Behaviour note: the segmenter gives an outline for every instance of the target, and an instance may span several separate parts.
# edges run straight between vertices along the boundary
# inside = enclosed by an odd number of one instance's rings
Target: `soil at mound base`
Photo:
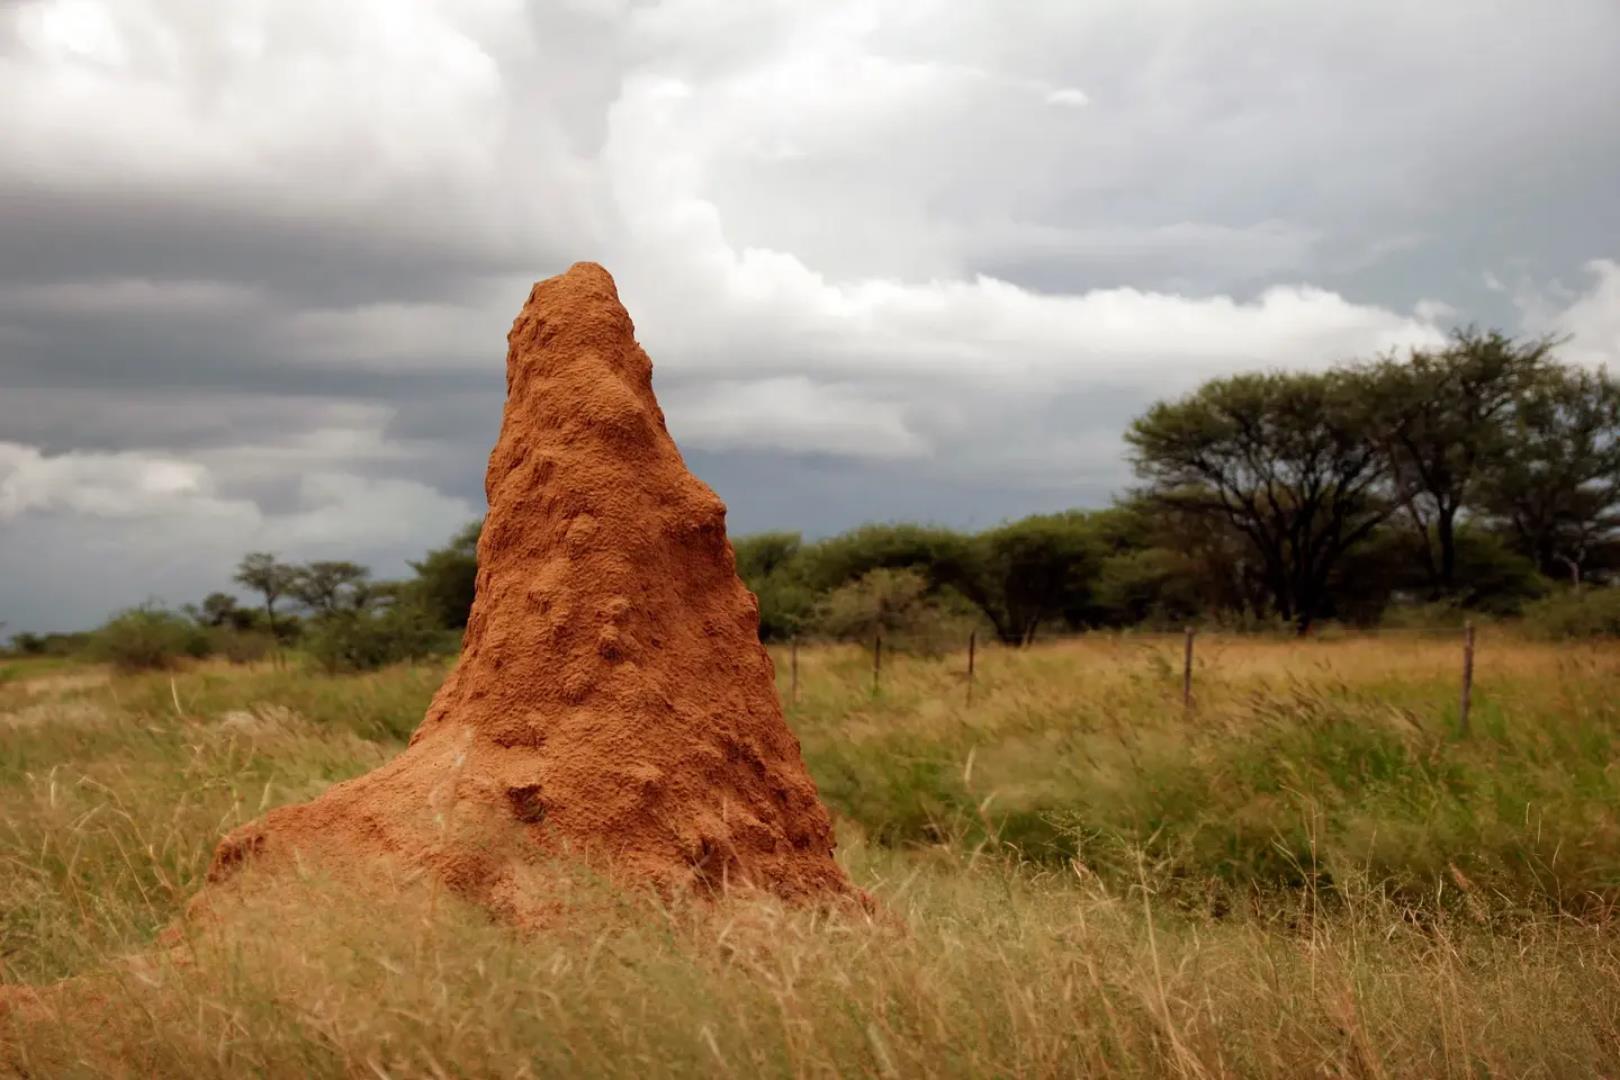
[[[517,918],[546,906],[543,864],[560,854],[588,855],[636,881],[711,891],[729,884],[761,887],[791,900],[852,893],[834,858],[832,829],[777,700],[772,662],[757,639],[758,603],[737,578],[720,499],[686,469],[651,390],[651,367],[606,270],[586,262],[535,286],[508,336],[507,403],[486,479],[489,509],[479,544],[477,591],[460,658],[403,754],[378,770],[334,787],[310,803],[280,808],[226,836],[216,853],[210,880],[228,879],[239,864],[290,855],[332,855],[346,863],[383,856],[429,872],[463,895]]]

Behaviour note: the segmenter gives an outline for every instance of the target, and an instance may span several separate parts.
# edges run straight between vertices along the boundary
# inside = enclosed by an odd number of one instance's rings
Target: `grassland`
[[[1211,638],[1201,643],[1193,709],[1181,707],[1178,640],[1102,637],[982,655],[973,704],[967,704],[961,659],[888,658],[874,695],[869,656],[845,646],[805,649],[791,720],[839,828],[842,859],[885,914],[787,910],[759,899],[671,904],[586,883],[571,888],[556,926],[520,936],[436,896],[344,897],[318,879],[256,895],[226,933],[177,922],[222,831],[279,803],[305,798],[396,753],[444,672],[436,666],[350,677],[205,665],[173,676],[112,677],[95,669],[10,662],[0,680],[0,994],[0,1071],[32,1076],[820,1075],[1556,1076],[1620,1074],[1620,953],[1613,908],[1620,891],[1620,648],[1522,643],[1502,632],[1482,638],[1472,733],[1457,733],[1457,642],[1418,635],[1297,642]],[[25,1009],[16,987],[69,981]],[[180,947],[154,944],[170,925],[185,927]]]

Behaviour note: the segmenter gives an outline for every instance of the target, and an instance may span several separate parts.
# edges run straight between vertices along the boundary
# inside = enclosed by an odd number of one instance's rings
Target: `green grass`
[[[445,671],[440,664],[351,677],[208,664],[171,676],[112,676],[55,665],[0,682],[0,985],[52,986],[39,1008],[0,1010],[0,1070],[27,1075],[1262,1075],[1598,1075],[1620,1072],[1620,948],[1610,916],[1620,885],[1619,657],[1611,650],[1482,639],[1471,735],[1458,736],[1456,642],[1431,636],[1301,643],[1201,640],[1194,709],[1180,706],[1179,641],[1125,636],[982,654],[974,704],[967,705],[960,661],[888,657],[875,695],[868,656],[853,647],[805,649],[791,722],[840,829],[842,859],[883,913],[791,911],[758,899],[670,905],[588,884],[569,894],[555,924],[521,936],[459,906],[404,891],[350,898],[317,881],[259,893],[217,929],[178,921],[222,832],[276,804],[303,799],[398,752]],[[169,925],[189,927],[178,950],[154,944]]]
[[[1166,661],[1171,645],[1096,641],[1019,654],[991,653],[977,703],[969,709],[959,677],[945,664],[893,663],[878,698],[859,686],[866,658],[851,649],[811,660],[794,720],[826,800],[882,843],[1013,844],[1027,860],[1061,863],[1076,858],[1117,886],[1134,872],[1135,854],[1144,853],[1167,874],[1168,892],[1229,902],[1233,894],[1354,878],[1375,880],[1413,904],[1444,903],[1458,876],[1516,905],[1566,913],[1606,910],[1620,892],[1620,773],[1613,768],[1620,731],[1620,656],[1513,643],[1509,652],[1482,649],[1470,738],[1458,736],[1456,658],[1451,642],[1409,640],[1319,644],[1211,643],[1191,714],[1180,706],[1180,673]]]

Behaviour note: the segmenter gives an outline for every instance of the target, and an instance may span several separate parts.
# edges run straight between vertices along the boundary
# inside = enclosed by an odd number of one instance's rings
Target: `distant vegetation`
[[[926,637],[924,628],[967,616],[1010,645],[1067,630],[1208,623],[1233,628],[1284,628],[1303,634],[1325,619],[1360,625],[1459,622],[1470,615],[1527,616],[1531,629],[1558,636],[1620,633],[1620,594],[1609,590],[1620,570],[1620,385],[1607,374],[1562,365],[1554,358],[1554,343],[1462,330],[1441,349],[1340,366],[1328,372],[1249,374],[1211,381],[1182,399],[1155,404],[1125,434],[1141,485],[1106,509],[1029,517],[977,534],[908,524],[872,525],[815,544],[781,532],[737,540],[738,570],[760,597],[762,636],[775,640],[795,635]],[[897,605],[897,572],[914,586]]]
[[[1032,516],[977,533],[909,523],[872,524],[813,543],[786,531],[735,538],[738,573],[760,599],[760,637],[868,640],[880,634],[895,648],[928,654],[960,643],[973,628],[1006,644],[1027,644],[1044,635],[1097,628],[1164,627],[1187,623],[1305,633],[1325,619],[1367,627],[1524,615],[1530,630],[1554,636],[1620,634],[1620,472],[1620,383],[1608,375],[1559,363],[1551,339],[1516,340],[1497,333],[1459,329],[1441,348],[1341,365],[1325,372],[1245,374],[1214,380],[1181,399],[1157,403],[1130,425],[1125,437],[1140,485],[1104,509]],[[271,553],[248,554],[234,577],[253,603],[219,591],[175,614],[143,608],[121,614],[94,635],[14,635],[16,654],[96,652],[124,667],[161,666],[204,652],[250,661],[294,645],[330,671],[367,669],[453,647],[474,597],[479,525],[472,522],[442,548],[426,553],[405,581],[373,581],[367,568],[351,562],[282,563]]]

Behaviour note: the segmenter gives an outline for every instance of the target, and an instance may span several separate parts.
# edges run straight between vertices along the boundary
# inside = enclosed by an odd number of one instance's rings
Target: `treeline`
[[[1537,624],[1559,633],[1620,632],[1619,591],[1589,589],[1612,584],[1620,570],[1620,385],[1609,375],[1559,363],[1552,339],[1516,340],[1498,333],[1458,330],[1443,347],[1345,364],[1324,372],[1244,374],[1211,381],[1179,400],[1158,403],[1131,424],[1125,437],[1140,485],[1106,510],[1031,517],[976,534],[912,525],[871,526],[809,545],[792,533],[739,539],[739,570],[760,598],[764,636],[920,633],[918,627],[976,618],[1008,644],[1026,643],[1045,630],[1215,622],[1237,627],[1285,627],[1302,634],[1324,618],[1367,626],[1389,620],[1434,621],[1476,612],[1510,616],[1529,606]]]
[[[975,533],[918,524],[874,524],[812,543],[790,532],[736,538],[737,572],[760,599],[760,635],[767,641],[803,636],[867,640],[881,632],[896,647],[925,650],[957,645],[975,628],[1015,646],[1049,633],[1098,628],[1214,624],[1237,629],[1285,628],[1302,634],[1324,619],[1354,624],[1459,621],[1470,613],[1528,616],[1553,634],[1620,634],[1620,510],[1620,385],[1606,373],[1561,364],[1550,339],[1517,340],[1495,332],[1455,331],[1443,347],[1343,364],[1328,371],[1245,374],[1214,380],[1182,398],[1154,405],[1128,427],[1125,438],[1139,484],[1106,509],[1033,516]],[[123,613],[94,635],[14,636],[20,652],[99,650],[110,659],[140,667],[162,656],[215,652],[246,660],[294,645],[331,669],[364,669],[453,647],[474,597],[477,523],[412,565],[412,578],[379,582],[355,562],[284,563],[266,552],[245,556],[233,579],[255,602],[221,591],[174,612],[146,607]]]
[[[221,656],[239,663],[281,657],[292,647],[330,671],[365,670],[454,650],[472,602],[479,526],[474,522],[441,548],[410,564],[414,576],[399,580],[375,580],[368,568],[351,561],[284,562],[271,553],[250,553],[239,562],[232,580],[254,599],[246,604],[235,594],[219,590],[172,611],[150,603],[119,613],[96,631],[70,634],[14,634],[11,651],[24,655],[88,655],[130,669],[166,667],[181,659]]]

